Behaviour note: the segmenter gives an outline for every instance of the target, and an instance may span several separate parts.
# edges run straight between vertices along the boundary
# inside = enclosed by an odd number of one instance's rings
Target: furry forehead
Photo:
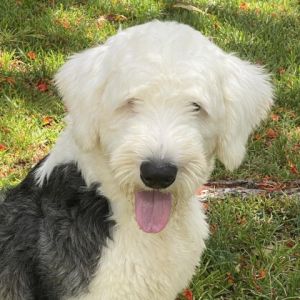
[[[86,150],[92,149],[96,145],[99,134],[98,121],[108,116],[118,107],[122,106],[129,98],[138,98],[144,101],[151,101],[156,97],[161,100],[180,96],[184,99],[191,99],[203,107],[217,128],[215,151],[216,156],[230,169],[236,168],[241,162],[244,156],[247,139],[251,131],[265,116],[272,103],[272,89],[268,76],[261,67],[251,64],[223,51],[200,33],[189,26],[173,22],[152,21],[148,23],[132,27],[120,32],[107,40],[105,44],[85,51],[75,55],[60,69],[55,79],[58,87],[68,109],[71,128],[73,135],[79,146]],[[83,115],[84,123],[80,121]]]

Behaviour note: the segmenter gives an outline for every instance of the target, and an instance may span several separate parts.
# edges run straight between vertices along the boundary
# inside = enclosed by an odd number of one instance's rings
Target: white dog
[[[33,250],[26,261],[27,270],[21,263],[15,264],[16,255],[0,259],[1,270],[12,270],[12,266],[19,265],[16,269],[22,276],[11,277],[0,270],[0,295],[5,299],[142,300],[174,300],[179,292],[189,284],[205,246],[204,242],[208,236],[208,226],[194,191],[206,182],[212,171],[216,157],[230,170],[239,166],[245,154],[245,147],[249,135],[255,126],[264,118],[272,103],[272,90],[268,75],[259,67],[224,52],[200,33],[188,26],[172,22],[154,21],[127,29],[108,39],[105,44],[75,55],[60,69],[55,79],[68,111],[66,128],[59,138],[53,150],[29,175],[23,183],[22,194],[19,187],[9,192],[4,204],[14,208],[24,193],[34,207],[34,222],[30,219],[21,222],[32,224],[26,227],[39,226],[39,231],[27,240]],[[13,253],[18,241],[9,245],[1,238],[0,249],[8,249]]]

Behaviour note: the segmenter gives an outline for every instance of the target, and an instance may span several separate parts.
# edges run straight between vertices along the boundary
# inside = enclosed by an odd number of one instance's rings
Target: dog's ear
[[[55,77],[55,82],[62,97],[68,113],[67,118],[68,124],[71,128],[72,135],[79,146],[84,150],[90,150],[98,143],[99,135],[98,129],[99,121],[99,104],[101,100],[101,96],[103,85],[105,81],[105,73],[102,66],[103,58],[105,54],[105,46],[90,49],[74,55],[61,67]]]
[[[225,112],[224,119],[220,121],[221,129],[217,144],[217,157],[223,163],[227,169],[232,170],[238,167],[241,163],[246,152],[245,147],[250,133],[260,122],[267,114],[273,102],[273,95],[272,88],[269,77],[260,66],[253,65],[234,56],[229,55],[223,67],[224,74],[223,83],[223,92],[225,104]]]

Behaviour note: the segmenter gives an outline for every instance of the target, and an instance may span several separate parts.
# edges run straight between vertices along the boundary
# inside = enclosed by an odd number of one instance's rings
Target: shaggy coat
[[[172,22],[154,21],[127,29],[108,39],[106,43],[73,56],[64,64],[55,77],[56,84],[68,111],[66,119],[67,125],[50,154],[31,171],[21,184],[7,192],[0,206],[0,300],[172,300],[188,285],[197,267],[208,236],[208,226],[198,200],[193,192],[208,180],[217,157],[230,171],[239,166],[243,159],[248,136],[266,115],[272,103],[272,87],[263,69],[224,52],[200,33],[189,26]]]

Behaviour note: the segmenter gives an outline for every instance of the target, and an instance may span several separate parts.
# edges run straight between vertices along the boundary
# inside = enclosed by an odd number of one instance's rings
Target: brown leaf
[[[36,86],[36,87],[40,92],[44,92],[48,91],[48,85],[44,80],[43,82],[42,80],[38,82]]]
[[[256,15],[259,15],[261,12],[262,11],[258,8],[256,8],[255,11]]]
[[[289,162],[290,172],[293,174],[298,174],[299,172],[296,165],[290,161]]]
[[[268,138],[273,139],[277,138],[278,134],[276,131],[271,128],[268,129],[266,134]]]
[[[0,151],[4,151],[8,149],[7,148],[6,145],[5,145],[1,143],[0,146]]]
[[[256,279],[259,280],[264,279],[265,278],[267,273],[266,270],[262,269],[260,270],[259,271],[256,275]]]
[[[280,116],[276,114],[272,114],[271,117],[271,119],[275,122],[279,121],[280,120]]]
[[[254,136],[254,140],[261,140],[262,138],[263,137],[259,134],[257,132]]]
[[[245,216],[238,216],[237,219],[237,224],[242,225],[246,224],[247,222],[247,220]]]
[[[52,124],[54,120],[53,117],[49,116],[45,116],[43,119],[43,124],[44,128],[46,126],[48,126]]]
[[[100,16],[96,21],[97,26],[98,28],[102,28],[104,26],[107,21],[106,17],[104,16]]]
[[[233,285],[235,282],[233,275],[229,272],[227,272],[226,275],[226,279],[228,283],[228,284]]]
[[[185,289],[183,292],[183,296],[184,296],[186,300],[193,300],[193,292],[189,289]]]
[[[5,81],[11,85],[14,85],[16,82],[14,78],[12,77],[5,77],[4,80]]]
[[[213,26],[215,30],[219,30],[221,27],[219,23],[218,22],[214,22]]]
[[[210,226],[210,232],[212,235],[216,232],[218,227],[217,224],[210,224],[209,228]]]
[[[123,22],[127,20],[127,17],[123,15],[115,14],[109,14],[105,16],[106,20],[108,20],[110,22]]]
[[[27,53],[27,57],[32,60],[35,60],[36,58],[36,53],[34,51],[30,51]]]
[[[65,29],[70,29],[71,27],[70,21],[64,18],[60,19],[57,20],[57,21],[59,25],[63,27]]]
[[[279,67],[277,70],[277,73],[281,75],[283,75],[286,71],[287,70],[283,67]]]
[[[288,248],[292,248],[296,245],[295,241],[291,240],[289,240],[285,242],[285,244]]]
[[[245,2],[241,2],[239,6],[240,9],[243,10],[248,10],[249,8],[249,3]]]
[[[201,203],[203,208],[204,212],[207,212],[209,209],[209,204],[207,202],[203,202]]]

